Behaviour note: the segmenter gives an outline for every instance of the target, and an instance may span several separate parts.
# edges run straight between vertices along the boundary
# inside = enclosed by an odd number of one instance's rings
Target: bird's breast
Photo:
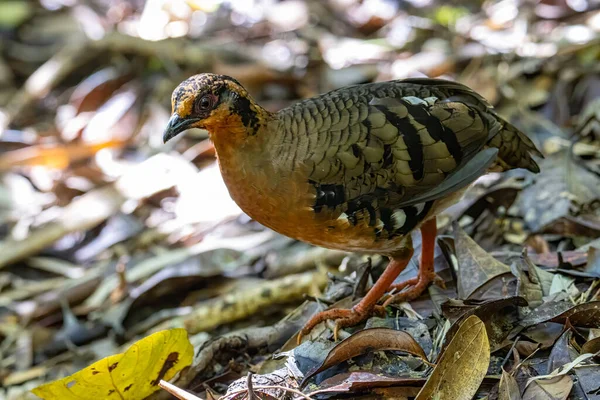
[[[309,183],[308,172],[300,170],[282,171],[269,164],[257,166],[246,160],[225,154],[219,154],[219,165],[225,182],[231,196],[244,212],[255,220],[279,233],[298,240],[324,247],[348,251],[358,251],[385,254],[391,254],[401,248],[404,241],[404,236],[398,236],[391,239],[378,238],[372,226],[367,223],[351,224],[342,212],[314,209],[316,194],[314,186]]]

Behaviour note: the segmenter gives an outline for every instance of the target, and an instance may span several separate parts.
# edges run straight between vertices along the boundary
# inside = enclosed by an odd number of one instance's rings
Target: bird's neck
[[[234,176],[242,178],[253,171],[268,168],[269,160],[269,139],[278,123],[276,114],[271,113],[257,105],[256,108],[252,107],[252,117],[244,116],[237,113],[230,113],[217,127],[206,127],[215,147],[221,170],[226,181]]]
[[[212,126],[207,126],[210,138],[214,144],[217,153],[220,158],[237,159],[249,157],[252,158],[254,151],[263,152],[267,150],[263,147],[267,143],[274,124],[277,124],[276,114],[271,113],[257,105],[256,108],[248,109],[244,111],[240,111],[224,113],[224,117]]]

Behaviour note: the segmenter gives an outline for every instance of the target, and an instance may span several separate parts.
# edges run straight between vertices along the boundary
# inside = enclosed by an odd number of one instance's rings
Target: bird
[[[163,134],[164,143],[190,128],[206,129],[214,145],[221,174],[232,198],[248,216],[265,226],[291,238],[327,248],[388,256],[388,266],[363,298],[351,308],[334,308],[316,313],[300,330],[298,342],[318,324],[327,320],[335,320],[335,338],[339,329],[356,325],[375,314],[382,314],[388,304],[416,299],[437,278],[434,269],[434,250],[437,232],[436,215],[459,200],[469,186],[480,176],[488,172],[522,168],[536,173],[540,170],[533,156],[543,157],[530,138],[499,115],[483,97],[463,84],[448,80],[429,78],[417,78],[360,84],[344,87],[294,103],[276,112],[261,107],[237,80],[225,75],[202,73],[186,79],[175,88],[171,97],[172,113]],[[400,283],[393,283],[413,257],[412,232],[420,229],[422,237],[420,265],[417,277]],[[380,300],[391,290],[393,294],[380,304]]]

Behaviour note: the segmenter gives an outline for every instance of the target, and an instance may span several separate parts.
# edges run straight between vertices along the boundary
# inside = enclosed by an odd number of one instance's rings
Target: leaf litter
[[[598,377],[600,190],[600,80],[598,76],[600,13],[590,4],[536,2],[526,14],[511,2],[448,4],[438,1],[405,3],[348,1],[293,1],[243,6],[244,1],[218,2],[165,0],[161,2],[92,1],[83,3],[14,0],[0,4],[0,172],[0,398],[29,399],[33,390],[83,374],[92,386],[135,398],[168,398],[158,385],[161,379],[198,398],[405,398],[600,399]],[[180,81],[197,72],[224,73],[238,78],[270,111],[343,85],[427,75],[460,80],[485,96],[498,110],[532,138],[545,155],[539,176],[520,171],[482,176],[460,201],[440,215],[435,270],[445,283],[409,303],[387,307],[386,316],[340,332],[343,341],[334,344],[329,324],[317,327],[307,342],[296,348],[294,336],[319,305],[350,304],[363,295],[385,266],[385,259],[320,249],[294,242],[268,231],[244,215],[230,198],[214,163],[214,150],[201,129],[163,146],[160,134],[169,116],[171,91]],[[177,374],[158,361],[150,373],[140,368],[126,379],[144,379],[146,390],[97,381],[89,368],[107,357],[125,357],[132,345],[185,326],[195,357],[176,364]],[[419,261],[416,255],[400,279],[415,277]]]

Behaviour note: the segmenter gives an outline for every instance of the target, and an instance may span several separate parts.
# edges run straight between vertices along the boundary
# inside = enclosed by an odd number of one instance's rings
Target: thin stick
[[[172,395],[182,400],[203,400],[198,397],[170,383],[160,379],[159,386]]]
[[[275,389],[283,390],[288,392],[293,393],[307,400],[314,400],[314,399],[298,390],[291,388],[283,386],[277,385],[261,385],[259,386],[254,386],[253,388],[254,390]],[[243,389],[230,393],[220,399],[232,398],[238,395],[248,391],[248,389]]]

